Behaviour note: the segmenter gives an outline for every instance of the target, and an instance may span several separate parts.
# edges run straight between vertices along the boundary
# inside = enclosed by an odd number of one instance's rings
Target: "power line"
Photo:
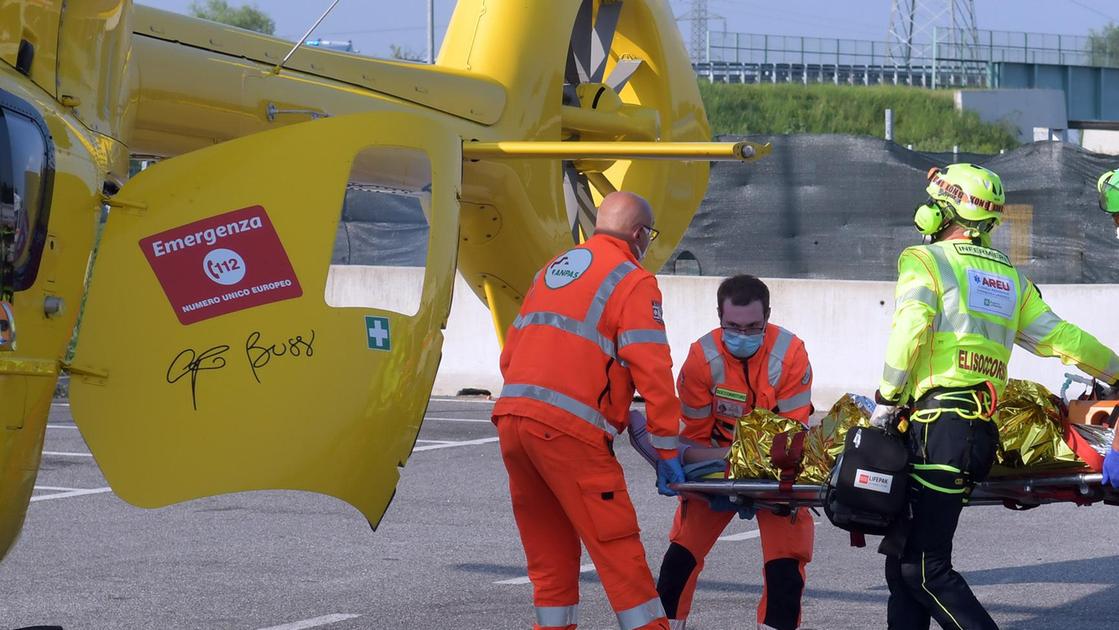
[[[1115,20],[1115,17],[1106,13],[1102,11],[1077,0],[1067,0],[1072,4],[1080,7],[1089,11],[1097,14],[1110,20]]]

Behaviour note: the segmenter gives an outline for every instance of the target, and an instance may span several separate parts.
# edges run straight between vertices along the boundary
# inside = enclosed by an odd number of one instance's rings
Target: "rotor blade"
[[[593,0],[583,0],[578,11],[572,30],[565,74],[565,81],[569,84],[586,83],[589,79],[590,73],[591,41],[593,10]]]
[[[632,76],[643,63],[640,59],[625,58],[619,60],[611,72],[605,83],[609,86],[616,92],[620,92],[628,82]]]
[[[601,82],[605,72],[606,63],[608,59],[623,3],[621,0],[614,1],[602,0],[594,25],[594,36],[591,42],[590,69],[591,67],[590,82],[597,83]]]
[[[596,210],[590,188],[586,176],[579,172],[570,161],[564,161],[564,189],[567,214],[572,227],[572,236],[575,243],[581,243],[580,230],[584,236],[588,237],[593,233],[596,220]]]

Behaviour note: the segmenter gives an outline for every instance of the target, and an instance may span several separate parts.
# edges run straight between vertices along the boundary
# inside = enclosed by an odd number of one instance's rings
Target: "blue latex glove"
[[[1102,483],[1112,485],[1115,489],[1119,489],[1119,451],[1112,449],[1105,458],[1102,471]]]
[[[660,459],[657,463],[657,487],[660,494],[667,496],[676,496],[677,492],[668,487],[670,483],[681,483],[685,481],[685,476],[683,468],[678,457],[670,459]]]

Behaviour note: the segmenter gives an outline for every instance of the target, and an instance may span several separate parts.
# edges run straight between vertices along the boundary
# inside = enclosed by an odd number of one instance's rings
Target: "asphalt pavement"
[[[531,588],[508,499],[507,482],[486,400],[433,398],[415,452],[404,469],[395,500],[375,533],[357,511],[336,499],[299,492],[256,492],[210,498],[155,510],[132,507],[112,494],[63,403],[51,412],[43,461],[21,539],[0,567],[0,629],[54,624],[69,629],[202,629],[269,630],[399,628],[524,629],[532,625]],[[1058,628],[1107,629],[1119,626],[1119,509],[1107,506],[1052,505],[1020,513],[994,506],[965,509],[956,541],[955,563],[1002,627],[1035,630]],[[884,628],[886,595],[881,558],[872,548],[856,549],[820,515],[813,562],[809,566],[802,626],[815,629]],[[688,630],[752,628],[761,586],[760,549],[755,522],[735,520],[715,547],[700,580]],[[626,471],[654,575],[664,550],[676,500],[657,495],[653,470],[626,444],[616,449]],[[583,557],[581,629],[616,629],[614,618],[588,558]]]

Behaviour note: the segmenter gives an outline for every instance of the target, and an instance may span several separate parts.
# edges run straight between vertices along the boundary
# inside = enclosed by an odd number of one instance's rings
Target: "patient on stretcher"
[[[1015,477],[1039,475],[1100,472],[1102,457],[1110,446],[1115,429],[1070,423],[1060,399],[1038,383],[1011,378],[994,420],[999,428],[1000,444],[992,477]],[[755,410],[739,420],[734,444],[728,448],[692,446],[682,450],[686,476],[691,481],[705,479],[778,479],[779,475],[766,455],[775,433],[797,429],[780,423],[781,417],[764,410]],[[821,422],[809,428],[797,483],[825,483],[836,458],[842,449],[844,436],[849,428],[866,422],[873,404],[863,396],[847,394],[835,403]],[[655,468],[657,453],[650,443],[643,414],[635,410],[630,415],[629,442]]]

